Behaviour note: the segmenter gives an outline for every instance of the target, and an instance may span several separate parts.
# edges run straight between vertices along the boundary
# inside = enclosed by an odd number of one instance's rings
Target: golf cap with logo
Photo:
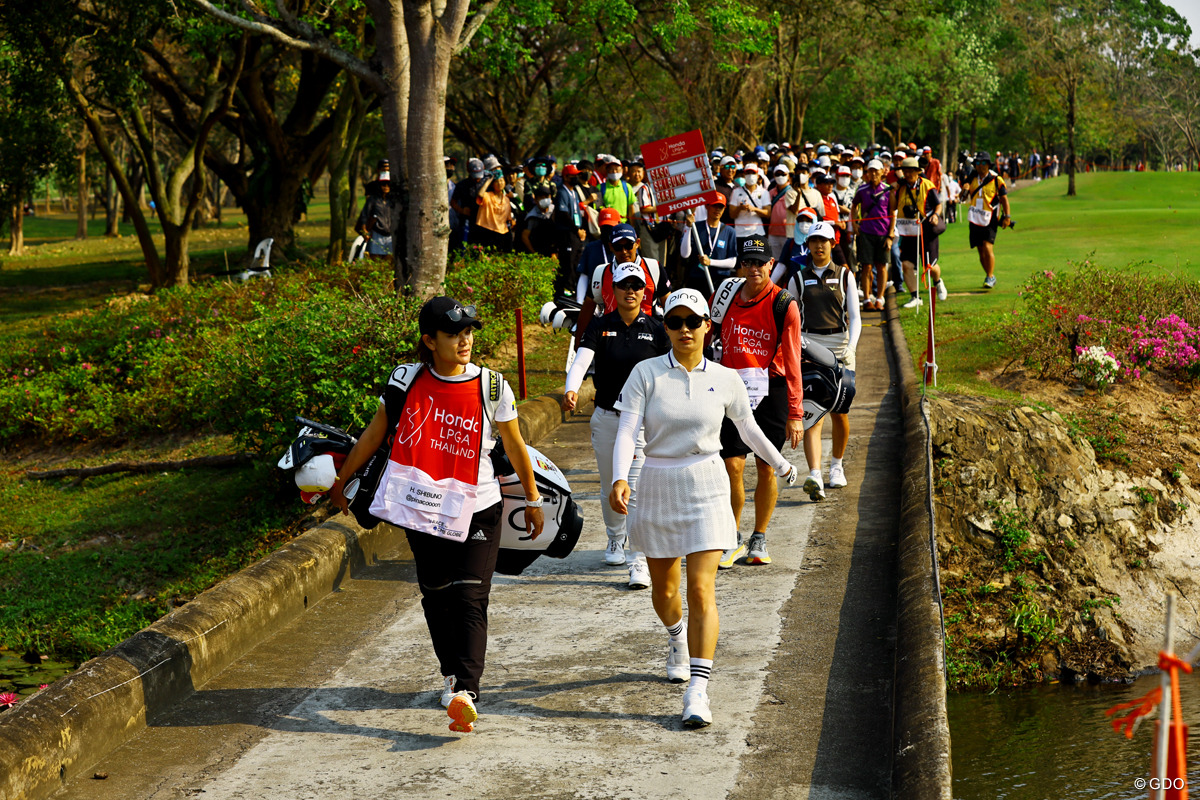
[[[856,162],[861,164],[865,163],[863,157],[859,155],[854,155],[850,160],[851,165]]]
[[[732,155],[727,155],[722,158],[720,163],[720,167],[736,166],[737,161]]]
[[[850,175],[851,173],[849,166],[843,165],[838,167],[837,171],[837,175]]]
[[[743,168],[743,172],[752,172],[758,174],[760,170],[756,162],[750,161],[745,164]]]
[[[797,219],[803,217],[808,219],[815,224],[819,219],[818,211],[811,207],[806,207],[797,212]]]
[[[612,226],[620,225],[620,214],[614,208],[605,208],[600,210],[598,217],[598,223],[599,227]]]
[[[774,167],[772,173],[774,175],[786,175],[791,174],[787,164],[782,161]]]
[[[772,259],[771,252],[764,238],[757,236],[752,236],[740,240],[738,249],[739,251],[739,259],[745,261],[767,262]]]
[[[614,243],[620,241],[636,241],[637,237],[635,229],[630,224],[618,224],[613,230],[611,240]]]
[[[422,335],[428,335],[435,338],[438,331],[455,334],[468,327],[483,328],[482,323],[461,304],[452,298],[445,296],[437,296],[424,303],[419,313],[419,330]]]
[[[613,268],[613,284],[616,285],[627,279],[633,278],[637,280],[645,287],[646,281],[645,271],[639,264],[631,262],[624,262],[617,265]]]
[[[827,239],[831,241],[835,239],[835,234],[833,226],[827,222],[819,222],[810,229],[808,236],[809,240],[817,238]]]
[[[883,164],[880,160],[876,159],[871,159],[866,165],[866,169],[870,169],[883,170]]]
[[[699,315],[707,318],[710,312],[708,304],[704,297],[694,289],[680,289],[667,296],[664,306],[664,317],[676,308],[686,308]]]

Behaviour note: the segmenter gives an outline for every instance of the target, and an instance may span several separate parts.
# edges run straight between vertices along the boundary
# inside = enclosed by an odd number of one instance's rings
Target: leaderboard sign
[[[704,144],[701,131],[697,129],[689,132],[642,145],[641,150],[648,179],[653,187],[658,215],[664,217],[677,211],[706,204],[722,196],[715,188],[707,151]]]

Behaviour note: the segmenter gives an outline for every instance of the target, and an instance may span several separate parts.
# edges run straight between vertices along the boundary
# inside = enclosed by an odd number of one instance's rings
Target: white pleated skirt
[[[722,460],[715,454],[671,459],[646,457],[638,483],[638,501],[628,517],[630,548],[644,552],[649,558],[675,558],[702,551],[729,549],[736,545],[737,526],[731,510],[729,479]]]

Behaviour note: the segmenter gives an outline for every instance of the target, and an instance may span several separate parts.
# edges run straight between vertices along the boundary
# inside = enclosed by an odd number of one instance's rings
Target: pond
[[[1115,705],[1137,699],[1159,686],[1159,676],[1146,676],[1129,684],[1085,685],[1057,684],[1011,692],[949,694],[948,705],[952,746],[953,794],[956,800],[1131,800],[1148,798],[1149,791],[1135,787],[1136,778],[1149,778],[1155,715],[1141,723],[1132,740],[1113,730],[1105,711]],[[1181,684],[1184,721],[1194,724],[1200,719],[1200,678],[1186,674]],[[1189,765],[1189,783],[1200,779],[1200,757],[1193,756]]]
[[[61,662],[45,657],[36,657],[36,663],[31,663],[22,658],[22,654],[0,647],[0,694],[15,693],[22,699],[38,691],[40,686],[50,684],[75,670],[77,665],[67,662]]]

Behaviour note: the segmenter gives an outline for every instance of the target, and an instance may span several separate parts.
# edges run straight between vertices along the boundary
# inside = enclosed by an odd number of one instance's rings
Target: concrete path
[[[106,777],[70,781],[55,798],[122,800],[181,798],[427,798],[461,796],[484,798],[885,798],[890,784],[891,684],[894,654],[895,540],[902,434],[881,327],[866,327],[859,349],[859,389],[846,463],[850,485],[817,506],[797,489],[784,490],[767,540],[775,563],[766,567],[738,566],[717,579],[722,629],[710,691],[715,720],[707,730],[683,731],[680,722],[683,687],[664,680],[665,634],[651,609],[648,591],[629,591],[625,569],[604,566],[600,495],[585,415],[578,415],[538,446],[566,471],[583,505],[586,527],[576,551],[566,560],[540,559],[520,578],[498,577],[492,594],[489,657],[475,734],[453,734],[437,699],[440,685],[407,549],[396,553],[311,608],[294,626],[272,637],[97,766]]]

